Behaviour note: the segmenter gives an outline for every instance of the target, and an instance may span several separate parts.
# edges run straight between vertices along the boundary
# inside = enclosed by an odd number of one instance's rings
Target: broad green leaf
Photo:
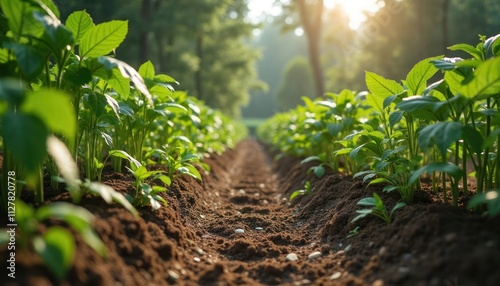
[[[130,94],[130,80],[124,77],[118,69],[114,69],[110,71],[103,69],[99,69],[93,73],[94,75],[102,79],[110,85],[118,94],[123,100],[127,100]]]
[[[480,154],[483,150],[484,139],[481,133],[479,132],[475,129],[470,126],[463,126],[462,131],[463,136],[462,137],[467,145],[469,145],[474,152]]]
[[[66,21],[66,26],[72,33],[76,44],[78,44],[84,35],[91,29],[95,26],[91,17],[85,10],[83,11],[76,11],[69,15]]]
[[[43,32],[43,28],[35,21],[33,17],[32,12],[37,10],[27,1],[19,0],[0,0],[0,6],[3,13],[8,20],[8,25],[10,29],[13,33],[17,39],[28,32],[34,36],[39,36]]]
[[[324,175],[326,170],[325,170],[324,166],[320,165],[319,166],[313,167],[314,173],[318,178],[322,178]]]
[[[357,205],[358,205],[375,206],[376,202],[374,198],[372,197],[368,197],[364,198],[359,201],[358,201]]]
[[[394,111],[396,112],[392,112],[389,116],[389,120],[390,126],[394,127],[394,126],[400,122],[404,115],[404,112],[400,111]]]
[[[21,107],[22,111],[28,114],[32,114],[40,118],[48,128],[51,131],[64,135],[72,146],[74,143],[76,128],[76,115],[69,95],[62,91],[54,90],[42,89],[29,94],[28,95]]]
[[[143,79],[136,70],[126,63],[110,57],[100,56],[98,60],[107,70],[111,70],[117,68],[120,72],[123,77],[131,80],[139,91],[146,97],[151,105],[155,104],[154,103],[152,97],[147,88],[145,84]]]
[[[475,48],[475,47],[468,44],[458,44],[448,47],[448,49],[455,51],[461,50],[469,54],[478,60],[482,60],[482,52]]]
[[[72,234],[64,228],[59,226],[55,226],[48,229],[42,237],[38,236],[33,239],[33,244],[35,251],[44,261],[47,266],[55,275],[59,279],[64,279],[73,262],[75,250],[75,243]]]
[[[494,58],[486,61],[482,64],[475,70],[473,79],[467,84],[463,86],[460,90],[462,94],[468,98],[472,98],[483,99],[489,96],[500,93],[500,58]]]
[[[35,80],[42,71],[46,63],[45,57],[40,50],[35,48],[31,46],[18,44],[10,44],[6,46],[8,46],[13,52],[16,57],[17,62],[21,70],[26,77],[31,80]]]
[[[385,108],[384,107],[383,105],[384,99],[382,96],[377,96],[374,94],[370,94],[372,93],[368,94],[366,99],[367,103],[368,104],[376,111],[380,114],[382,114],[383,113]]]
[[[83,36],[80,41],[80,55],[82,59],[85,57],[97,57],[109,54],[112,51],[118,47],[124,40],[128,32],[128,21],[113,20],[111,21],[99,24],[89,29]]]
[[[78,200],[80,199],[80,186],[79,173],[77,165],[71,153],[64,143],[60,139],[53,135],[52,135],[47,138],[47,150],[49,155],[53,157],[56,164],[61,173],[62,177],[64,178],[72,197]]]
[[[155,70],[154,66],[151,61],[147,61],[141,65],[138,71],[140,75],[141,75],[143,79],[151,79],[155,77]]]
[[[24,167],[27,172],[31,174],[36,171],[47,155],[46,144],[48,133],[47,129],[43,122],[38,117],[21,113],[8,113],[3,118],[2,136],[4,141],[4,145],[19,162]]]
[[[456,141],[461,138],[462,134],[462,124],[459,122],[437,122],[437,123],[424,127],[420,132],[418,136],[418,144],[423,151],[427,150],[434,144],[436,145],[442,154],[446,154],[447,149]]]
[[[462,82],[464,81],[465,77],[459,73],[455,71],[449,71],[445,72],[444,78],[452,94],[456,95],[459,94],[462,87]]]
[[[306,191],[304,190],[298,190],[296,191],[295,191],[290,195],[289,200],[291,201],[295,198],[301,195],[305,195],[306,193]]]
[[[377,96],[385,99],[386,97],[399,94],[404,92],[404,88],[394,80],[385,79],[385,78],[372,72],[366,72],[366,84],[371,93]]]
[[[423,174],[428,173],[439,172],[443,172],[454,178],[455,180],[459,180],[463,174],[463,170],[459,167],[449,162],[440,162],[436,163],[432,163],[428,165],[424,166],[412,173],[409,179],[409,184],[411,185],[417,181]]]
[[[421,95],[424,91],[427,85],[427,81],[438,71],[438,68],[433,65],[431,61],[440,59],[443,57],[439,56],[440,57],[434,57],[425,59],[416,64],[407,75],[406,82],[409,91],[409,95]]]

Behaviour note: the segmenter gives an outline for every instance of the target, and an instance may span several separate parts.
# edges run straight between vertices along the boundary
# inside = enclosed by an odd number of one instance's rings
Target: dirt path
[[[337,254],[330,252],[330,247],[310,240],[310,235],[301,220],[297,220],[293,208],[289,207],[277,174],[273,168],[271,158],[256,141],[250,140],[240,145],[229,172],[229,187],[216,193],[216,199],[212,203],[214,207],[213,212],[206,214],[204,219],[206,233],[202,237],[202,248],[216,250],[212,255],[212,262],[217,261],[213,270],[209,270],[201,277],[200,284],[205,285],[216,282],[221,283],[250,285],[254,284],[277,285],[309,285],[320,276],[340,275],[338,261],[334,259]],[[327,265],[321,263],[325,256],[329,256]],[[308,259],[309,254],[317,251],[314,258]]]

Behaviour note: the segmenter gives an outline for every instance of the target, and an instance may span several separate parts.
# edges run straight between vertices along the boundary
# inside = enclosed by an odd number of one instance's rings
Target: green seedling
[[[379,195],[374,192],[373,197],[369,197],[361,199],[357,204],[359,205],[371,207],[371,208],[364,209],[355,211],[360,214],[351,221],[354,222],[369,215],[373,215],[379,218],[388,224],[390,224],[392,220],[393,213],[397,210],[407,205],[403,202],[400,202],[395,205],[390,212],[387,212],[386,208],[382,200]]]
[[[312,193],[310,181],[306,181],[304,185],[304,189],[294,191],[290,196],[289,200],[291,201],[298,196],[306,195],[310,195]]]

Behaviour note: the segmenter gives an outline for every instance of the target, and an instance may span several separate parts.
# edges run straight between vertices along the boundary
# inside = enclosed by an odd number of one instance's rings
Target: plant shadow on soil
[[[465,210],[440,203],[438,197],[428,191],[417,193],[415,203],[396,212],[393,223],[388,225],[373,217],[367,217],[354,224],[350,221],[356,216],[357,202],[377,191],[390,209],[398,200],[398,194],[384,194],[379,186],[367,186],[349,176],[330,173],[320,179],[306,174],[307,166],[300,165],[300,160],[285,157],[274,163],[266,147],[253,140],[247,140],[221,155],[215,155],[205,160],[211,167],[211,174],[203,174],[203,182],[187,177],[177,179],[164,196],[169,205],[155,212],[145,208],[139,210],[141,218],[136,218],[118,205],[108,205],[97,198],[85,198],[81,204],[96,216],[95,229],[108,248],[107,257],[101,257],[76,237],[77,247],[74,264],[65,281],[58,282],[32,253],[16,252],[16,279],[3,275],[0,279],[2,285],[281,285],[441,285],[447,286],[470,285],[500,285],[500,236],[499,219],[488,219]],[[126,174],[108,173],[103,176],[103,181],[121,192],[130,192],[133,178]],[[311,181],[312,195],[300,197],[290,204],[288,198],[293,191],[302,187],[306,179]],[[7,250],[0,249],[1,268],[6,269]],[[53,196],[49,201],[69,200],[67,193]],[[322,252],[320,257],[310,260],[307,255],[316,251]],[[359,234],[348,238],[349,231],[360,226]],[[286,255],[294,252],[299,258],[295,261],[288,261]],[[243,234],[234,233],[237,228],[244,229]]]

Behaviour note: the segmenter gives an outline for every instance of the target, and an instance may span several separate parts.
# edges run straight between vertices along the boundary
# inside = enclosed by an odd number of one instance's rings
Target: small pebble
[[[286,258],[289,261],[294,261],[298,260],[298,258],[297,254],[293,253],[291,253],[287,255]]]
[[[330,280],[335,280],[341,277],[341,272],[338,272],[334,273],[334,274],[330,276]]]
[[[267,200],[263,200],[262,203],[264,205],[268,205],[269,203]]]
[[[202,260],[198,257],[194,257],[193,259],[195,262],[199,262]]]
[[[378,254],[381,256],[385,254],[387,252],[387,248],[385,247],[381,247]]]
[[[246,191],[242,189],[239,189],[237,193],[240,195],[245,195],[246,193]]]
[[[345,251],[343,250],[341,250],[337,252],[336,255],[341,255],[345,254]]]
[[[205,253],[205,251],[204,250],[200,248],[196,248],[195,251],[200,255],[204,255]]]
[[[243,234],[245,232],[244,229],[238,228],[237,230],[236,228],[234,232],[237,234]]]
[[[445,237],[446,242],[451,242],[455,240],[457,236],[455,233],[448,233]]]
[[[308,255],[308,259],[312,260],[318,258],[322,256],[322,253],[318,251],[317,251],[315,252],[314,252]]]
[[[339,247],[342,247],[344,245],[341,243],[339,243]]]
[[[370,243],[369,241],[368,247],[371,248],[376,244],[372,241]]]
[[[202,214],[201,215],[200,213],[200,216],[203,220],[206,216]]]
[[[382,286],[384,285],[384,281],[381,279],[379,279],[375,281],[374,282],[372,285],[373,286]]]
[[[264,188],[265,186],[266,185],[262,183],[258,186],[261,188]]]
[[[349,245],[345,247],[344,251],[346,252],[350,250],[352,246],[350,245]]]
[[[259,197],[260,195],[260,193],[254,193],[255,198],[256,197]]]
[[[264,229],[261,227],[256,227],[255,230],[259,230],[259,231]]]
[[[180,277],[181,276],[177,273],[171,270],[168,270],[167,272],[170,278],[174,280],[178,280]]]
[[[408,273],[410,271],[409,267],[399,267],[398,270],[400,273]]]

